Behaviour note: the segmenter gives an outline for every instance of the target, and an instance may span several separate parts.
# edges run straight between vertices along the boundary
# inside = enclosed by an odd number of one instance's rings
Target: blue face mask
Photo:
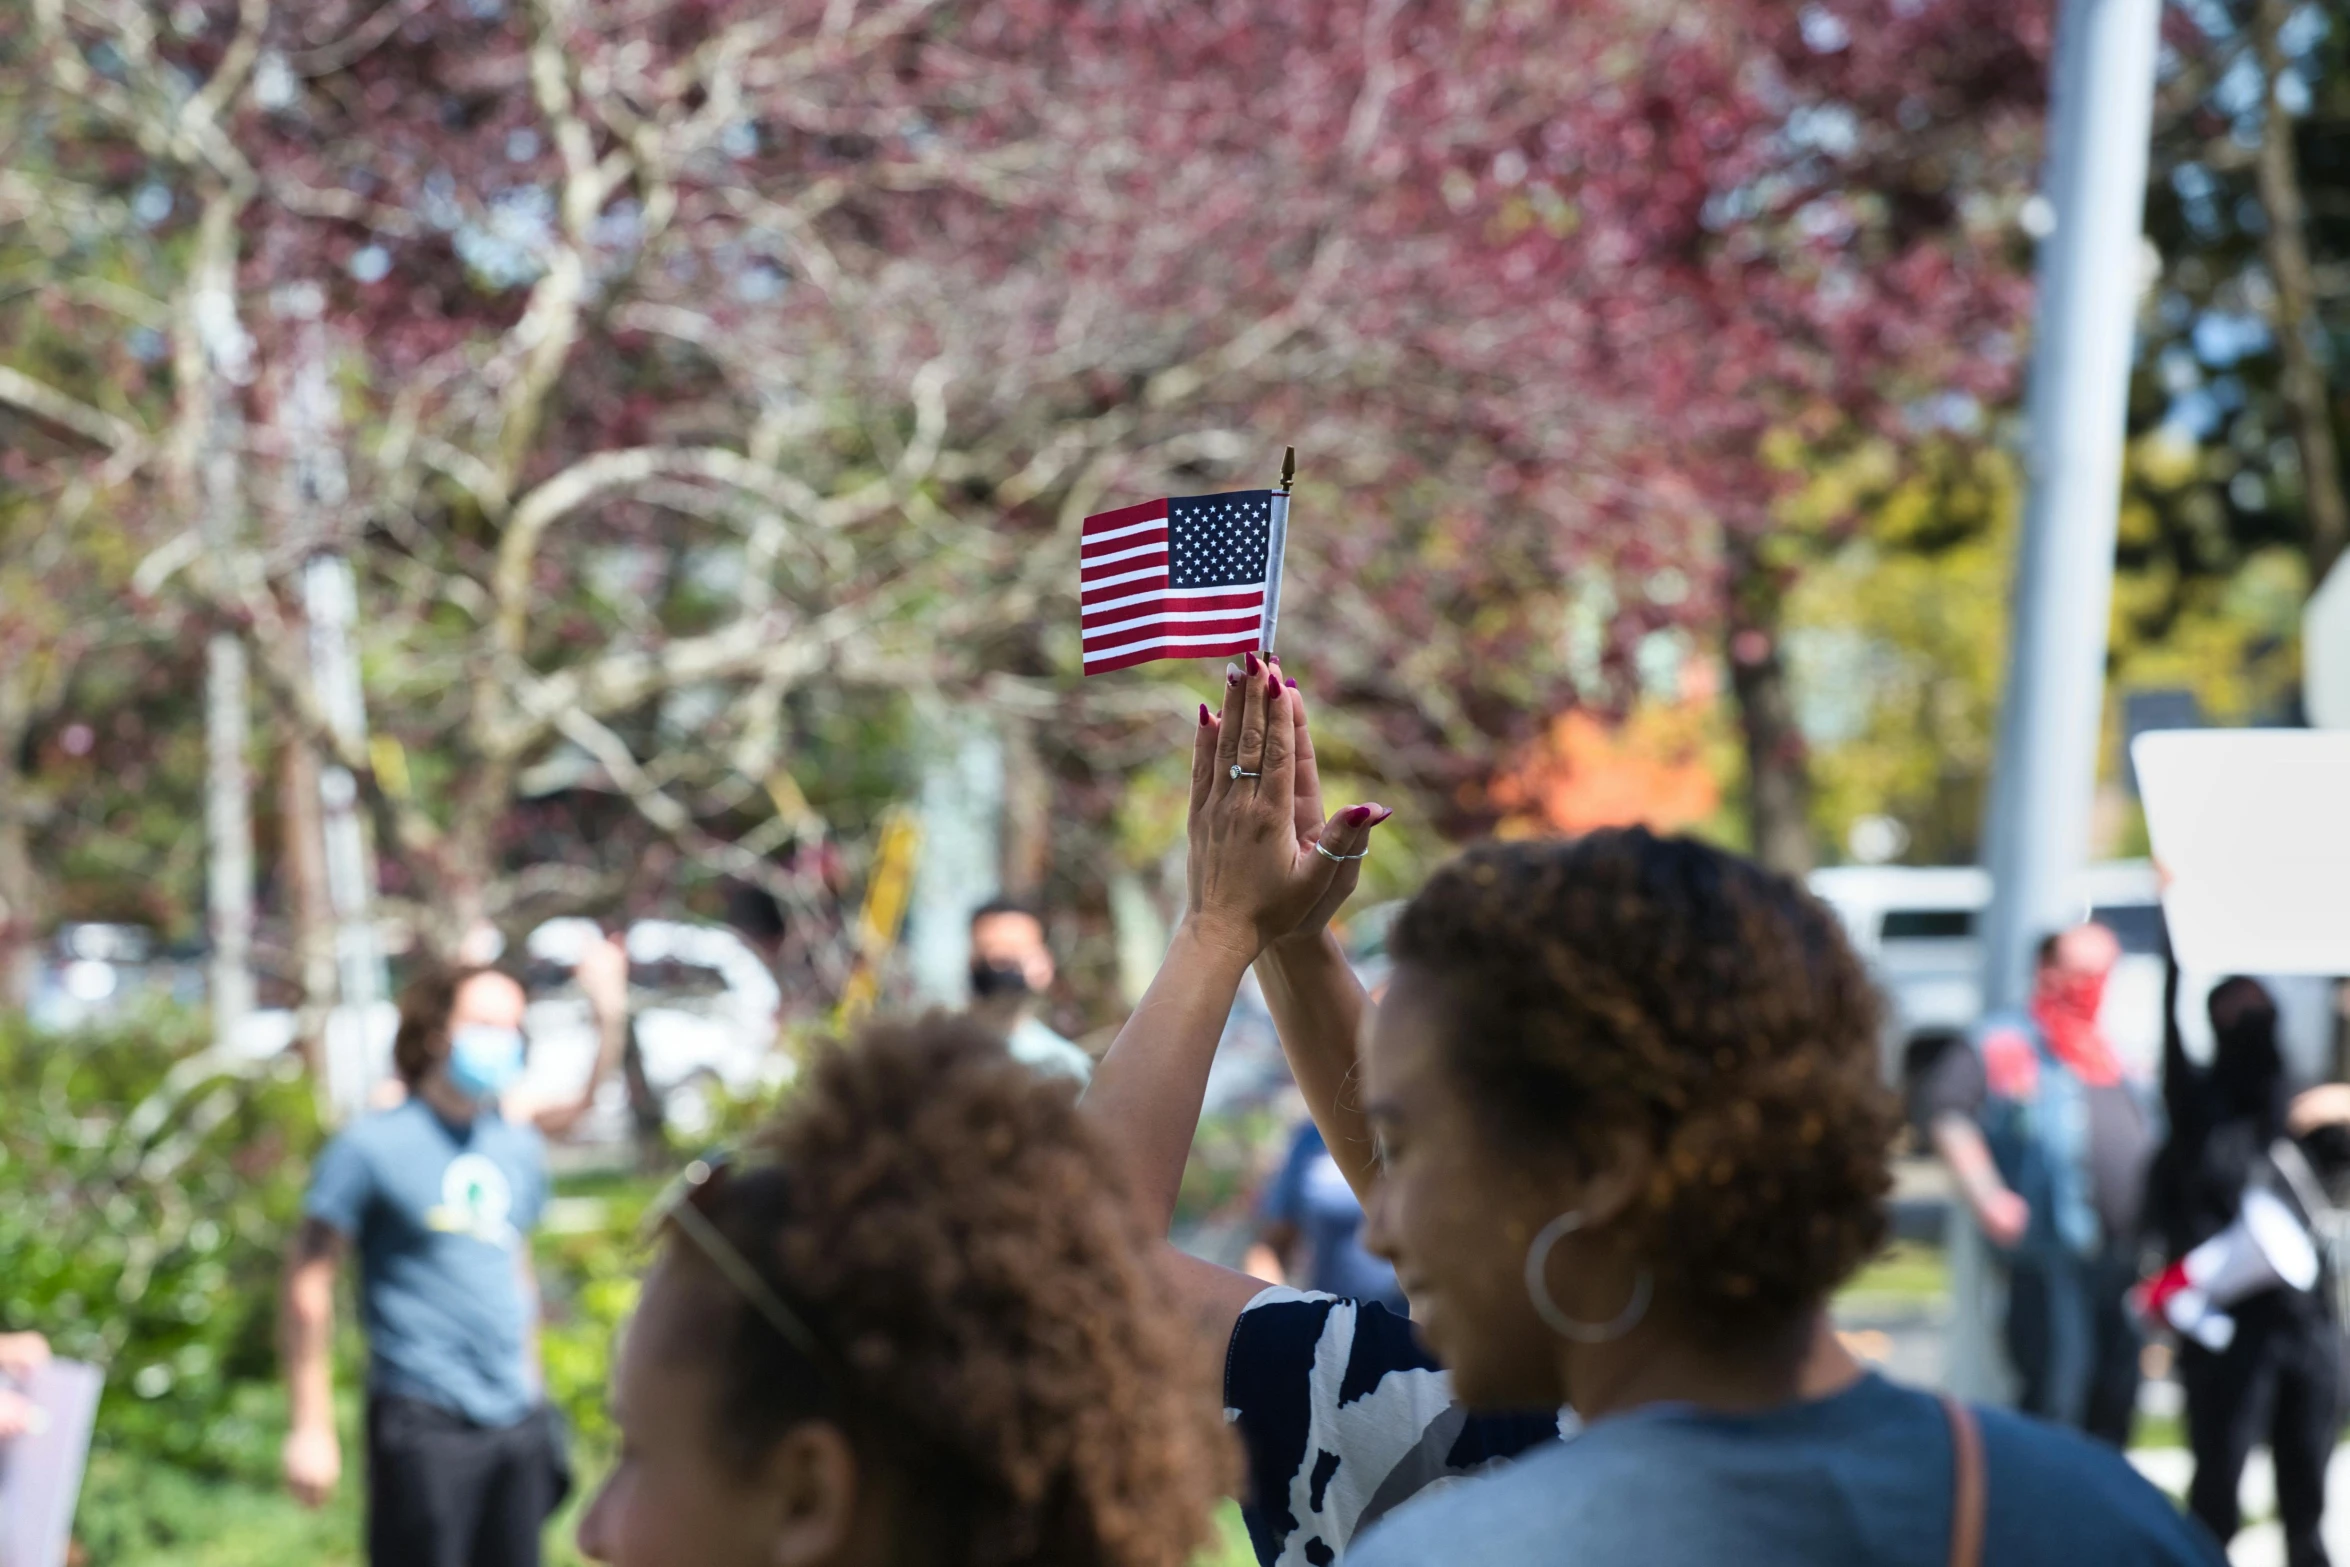
[[[464,1094],[480,1102],[494,1099],[519,1077],[523,1068],[523,1037],[517,1030],[481,1025],[466,1025],[454,1031],[447,1066],[449,1081]]]

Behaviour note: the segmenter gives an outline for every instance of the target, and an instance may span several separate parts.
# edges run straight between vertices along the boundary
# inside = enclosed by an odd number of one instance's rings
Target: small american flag
[[[1086,518],[1081,538],[1081,636],[1085,674],[1092,675],[1160,659],[1226,656],[1258,649],[1263,628],[1275,495],[1267,489],[1155,500]]]

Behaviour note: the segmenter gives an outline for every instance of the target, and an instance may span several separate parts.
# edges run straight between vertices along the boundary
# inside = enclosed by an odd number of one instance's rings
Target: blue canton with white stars
[[[1182,590],[1256,586],[1266,581],[1269,547],[1272,491],[1268,489],[1169,499],[1170,589]]]

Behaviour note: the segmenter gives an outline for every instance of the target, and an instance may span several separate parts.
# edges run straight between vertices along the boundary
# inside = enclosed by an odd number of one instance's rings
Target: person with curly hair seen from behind
[[[663,1239],[614,1369],[612,1408],[622,1441],[618,1462],[579,1526],[582,1551],[615,1567],[1022,1567],[1183,1567],[1210,1535],[1210,1505],[1227,1476],[1229,1445],[1197,1346],[1170,1307],[1153,1246],[1127,1202],[1115,1163],[1078,1121],[1072,1085],[1040,1079],[969,1022],[939,1017],[877,1030],[822,1057],[749,1160],[696,1162],[655,1217]]]
[[[1319,1296],[1282,1302],[1201,1262],[1173,1270],[1201,1323],[1231,1335],[1226,1399],[1251,1450],[1251,1525],[1262,1561],[1376,1567],[1644,1564],[2217,1564],[2217,1549],[2115,1454],[2052,1427],[1898,1387],[1855,1363],[1827,1329],[1829,1295],[1882,1242],[1895,1109],[1877,1079],[1876,1000],[1834,917],[1794,883],[1706,845],[1629,830],[1476,848],[1435,874],[1389,929],[1393,978],[1375,1010],[1340,966],[1316,977],[1285,945],[1329,946],[1321,929],[1350,890],[1380,809],[1354,806],[1325,822],[1296,691],[1254,662],[1229,672],[1224,714],[1202,713],[1194,754],[1187,914],[1160,974],[1097,1073],[1086,1110],[1120,1141],[1150,1221],[1164,1221],[1174,1145],[1198,1107],[1197,1036],[1210,1037],[1243,968],[1256,964],[1311,1108],[1366,1198],[1365,1244],[1395,1264],[1425,1346],[1450,1374],[1414,1364],[1370,1306]],[[1326,1318],[1312,1362],[1249,1351],[1250,1318],[1288,1309]],[[1570,1440],[1533,1440],[1506,1422],[1572,1406]],[[1458,1462],[1481,1420],[1484,1473]]]
[[[1571,1403],[1586,1424],[1582,1436],[1403,1508],[1356,1544],[1355,1567],[1439,1562],[1933,1564],[1963,1559],[2014,1565],[2216,1562],[2214,1547],[2117,1456],[2065,1431],[1900,1387],[1848,1360],[1820,1394],[1818,1323],[1831,1292],[1883,1243],[1894,1110],[1876,1076],[1877,1005],[1862,967],[1829,912],[1793,883],[1707,845],[1633,829],[1475,849],[1431,878],[1390,931],[1396,977],[1365,1038],[1363,1100],[1384,1165],[1367,1212],[1366,1243],[1394,1261],[1426,1338],[1471,1407]]]

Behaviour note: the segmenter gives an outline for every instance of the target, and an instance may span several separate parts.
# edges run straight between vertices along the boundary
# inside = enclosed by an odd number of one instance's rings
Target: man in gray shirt
[[[2022,1012],[1987,1017],[1965,1046],[1948,1049],[1920,1084],[1918,1108],[1965,1201],[2008,1267],[2008,1349],[2023,1382],[2021,1406],[2026,1412],[2082,1429],[2117,1447],[2127,1444],[2138,1384],[2139,1334],[2123,1300],[2136,1279],[2140,1206],[2158,1130],[2150,1093],[2122,1064],[2098,1021],[2104,988],[2121,950],[2112,932],[2093,922],[2051,936],[2042,944],[2031,1002]]]
[[[401,1103],[358,1120],[330,1143],[317,1160],[286,1282],[283,1320],[292,1419],[283,1460],[288,1484],[305,1503],[320,1504],[339,1481],[341,1462],[331,1398],[332,1287],[343,1253],[355,1247],[360,1260],[361,1314],[370,1349],[366,1422],[369,1560],[381,1567],[537,1567],[541,1528],[566,1485],[554,1430],[542,1401],[535,1346],[536,1299],[527,1238],[548,1198],[543,1130],[564,1130],[584,1113],[625,1029],[626,954],[609,941],[592,947],[578,974],[603,1027],[604,1047],[580,1097],[560,1104],[525,1105],[515,1091],[523,1060],[524,991],[513,978],[487,967],[432,974],[405,994],[394,1059],[407,1093]]]

